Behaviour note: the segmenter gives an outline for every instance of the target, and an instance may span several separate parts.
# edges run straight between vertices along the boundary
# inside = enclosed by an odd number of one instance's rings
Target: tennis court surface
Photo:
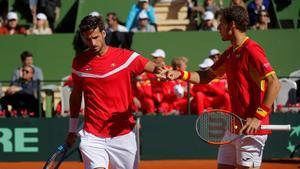
[[[156,160],[152,161],[141,161],[139,169],[193,169],[212,169],[216,168],[217,161],[215,160]],[[2,162],[1,164],[0,162],[0,169],[40,169],[44,166],[44,162],[16,162],[6,163]],[[264,162],[261,168],[262,169],[300,169],[300,163],[298,158],[298,163],[294,161],[294,162],[281,161],[271,162]],[[65,162],[61,165],[60,169],[83,169],[83,163],[77,162]]]

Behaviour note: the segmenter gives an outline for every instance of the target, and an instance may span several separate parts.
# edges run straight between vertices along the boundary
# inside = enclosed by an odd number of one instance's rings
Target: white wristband
[[[69,130],[68,131],[72,133],[76,133],[77,131],[78,120],[80,119],[76,118],[70,118],[69,121]]]

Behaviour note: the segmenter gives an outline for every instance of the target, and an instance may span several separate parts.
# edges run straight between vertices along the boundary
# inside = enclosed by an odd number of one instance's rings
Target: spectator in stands
[[[29,7],[31,12],[32,18],[32,23],[35,23],[36,21],[37,7],[38,0],[29,0]]]
[[[47,18],[48,18],[49,24],[50,27],[53,32],[55,31],[55,25],[57,21],[60,16],[61,0],[38,0],[38,11],[42,13],[46,14]]]
[[[12,82],[12,83],[5,93],[5,96],[0,99],[1,111],[5,112],[6,116],[10,117],[11,116],[36,116],[38,112],[38,106],[37,93],[38,87],[37,82],[33,80],[34,72],[34,68],[29,65],[25,65],[21,68],[22,72],[22,76],[18,79]],[[8,109],[8,104],[12,106],[12,110],[10,113]]]
[[[228,92],[227,85],[227,81],[225,77],[221,77],[223,78],[217,78],[211,81],[210,83],[206,84],[197,84],[192,87],[193,99],[191,103],[192,109],[195,115],[196,114],[200,114],[207,110],[208,109],[221,109],[230,111],[231,110],[230,99]],[[203,71],[208,70],[214,63],[214,61],[210,58],[206,58],[199,66],[200,70]]]
[[[149,19],[147,14],[146,11],[141,11],[138,17],[138,24],[137,26],[132,28],[131,31],[134,32],[154,32],[156,31],[154,26],[149,23]]]
[[[254,0],[248,4],[247,8],[249,16],[250,24],[250,26],[252,26],[256,24],[258,22],[259,18],[259,11],[263,10],[268,11],[270,2],[268,1],[270,0]]]
[[[139,18],[139,14],[142,12],[140,11],[145,11],[148,17],[150,24],[154,25],[156,24],[155,13],[154,7],[153,7],[149,4],[149,0],[138,0],[137,4],[134,4],[131,9],[127,18],[126,25],[127,29],[130,30],[133,28],[138,26]]]
[[[13,12],[9,12],[7,15],[7,23],[3,26],[0,28],[0,36],[1,34],[4,35],[9,35],[20,34],[24,34],[26,33],[26,29],[23,27],[18,25],[18,17],[17,13]]]
[[[39,80],[42,81],[43,81],[43,74],[41,68],[38,67],[33,65],[33,54],[28,51],[23,51],[20,56],[22,64],[22,67],[19,67],[14,70],[12,79],[12,83],[17,80],[23,77],[23,67],[28,66],[32,66],[34,70],[34,74],[32,79],[35,81]]]
[[[231,0],[229,6],[234,6],[232,5],[240,6],[246,9],[246,5],[244,1],[245,0]]]
[[[265,10],[260,10],[259,13],[259,19],[257,23],[251,27],[252,29],[263,30],[267,30],[268,28],[268,24],[270,23],[270,19],[267,11]]]
[[[52,31],[50,27],[49,28],[49,24],[47,18],[47,16],[46,15],[42,13],[38,13],[36,16],[36,24],[35,22],[32,28],[28,30],[28,34],[42,35],[51,34],[52,34]]]
[[[198,22],[195,20],[198,18],[198,14],[200,16],[202,16],[202,14],[203,14],[205,10],[204,9],[200,4],[199,6],[198,0],[186,0],[188,9],[187,13],[187,17],[190,21],[192,23]]]
[[[124,26],[119,23],[119,20],[116,13],[114,12],[109,12],[108,14],[107,12],[107,16],[106,20],[108,25],[107,31],[105,32],[117,32],[115,31],[122,32],[128,32],[128,29]]]
[[[199,30],[206,31],[217,31],[217,26],[216,22],[214,18],[214,13],[210,11],[206,11],[203,15],[202,18],[203,19],[199,27],[200,27]]]
[[[210,11],[214,13],[212,14],[216,14],[216,13],[220,8],[218,4],[217,3],[216,4],[214,0],[204,0],[203,2],[203,6],[205,11]]]
[[[164,91],[162,86],[165,86],[166,84],[165,82],[158,78],[153,74],[148,73],[147,75],[151,82],[152,92],[152,98],[154,102],[156,111],[160,111],[157,109],[159,108],[164,96]],[[162,49],[156,49],[155,51],[151,53],[152,59],[155,64],[160,65],[167,65],[165,64],[166,52]],[[169,70],[172,69],[170,66],[165,66],[165,69]]]
[[[219,60],[220,56],[220,54],[219,50],[215,49],[211,49],[209,52],[209,53],[208,57],[213,60],[214,63]]]

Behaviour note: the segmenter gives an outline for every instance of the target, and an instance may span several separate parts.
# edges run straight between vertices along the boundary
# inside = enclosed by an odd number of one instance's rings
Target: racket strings
[[[229,113],[217,112],[209,112],[203,114],[198,117],[197,126],[197,131],[199,136],[203,139],[208,142],[215,143],[221,143],[228,142],[234,139],[240,128],[239,123],[237,118],[228,114]]]

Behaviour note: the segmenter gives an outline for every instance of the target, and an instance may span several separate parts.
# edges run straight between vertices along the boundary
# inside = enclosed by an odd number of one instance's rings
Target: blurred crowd
[[[61,0],[21,0],[17,2],[22,4],[22,9],[28,13],[22,14],[26,16],[29,24],[23,25],[19,24],[20,14],[16,9],[10,10],[8,6],[8,0],[0,0],[0,7],[1,11],[0,16],[0,34],[5,35],[22,34],[33,35],[51,34],[55,31],[55,27],[60,16]],[[150,3],[149,0],[137,0],[136,4],[133,4],[130,10],[126,21],[119,20],[117,13],[112,11],[105,15],[95,9],[94,15],[99,15],[105,19],[107,24],[106,26],[108,31],[113,32],[156,32],[157,28],[155,8],[155,3],[166,2],[171,2],[177,0],[157,0],[153,3]],[[186,5],[188,10],[186,16],[190,23],[196,25],[190,30],[209,31],[216,31],[220,19],[219,12],[224,6],[229,4],[224,4],[223,0],[203,0],[203,4],[199,4],[199,0],[185,0]],[[229,5],[238,5],[248,9],[250,24],[249,29],[258,29],[263,30],[267,29],[270,25],[271,20],[268,13],[270,4],[269,0],[253,0],[246,2],[248,0],[231,0]]]

